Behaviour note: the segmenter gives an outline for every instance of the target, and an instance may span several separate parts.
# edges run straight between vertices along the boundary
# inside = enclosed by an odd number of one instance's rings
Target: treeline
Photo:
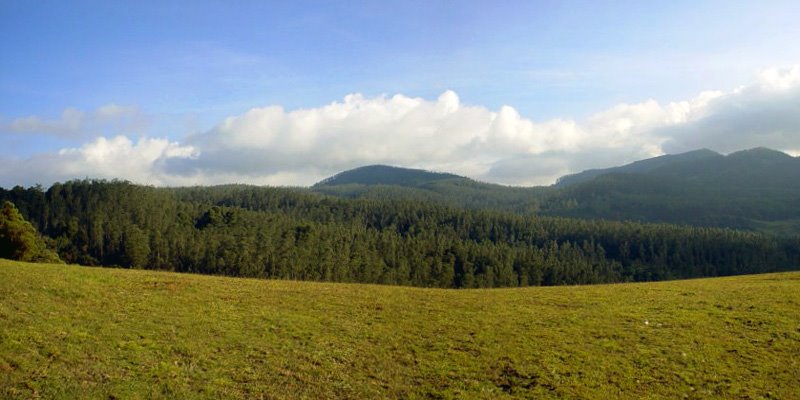
[[[40,187],[0,189],[0,199],[14,202],[23,216],[52,241],[62,259],[70,263],[131,267],[248,277],[393,284],[435,287],[487,287],[574,284],[671,279],[779,271],[800,266],[800,239],[783,239],[731,230],[529,216],[497,212],[460,209],[408,200],[350,200],[334,198],[299,189],[266,188],[240,185],[182,188],[156,188],[115,181],[84,181],[56,184],[46,190]]]

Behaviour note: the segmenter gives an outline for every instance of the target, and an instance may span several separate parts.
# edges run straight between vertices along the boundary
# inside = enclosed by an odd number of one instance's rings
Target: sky
[[[618,165],[645,158],[703,148],[726,153],[759,146],[800,154],[800,2],[684,1],[658,2],[624,1],[342,1],[338,2],[200,1],[0,1],[0,185],[5,188],[87,178],[118,179],[159,186],[234,183],[304,187],[343,170],[375,163],[456,173],[482,181],[513,185],[548,185],[564,174]]]

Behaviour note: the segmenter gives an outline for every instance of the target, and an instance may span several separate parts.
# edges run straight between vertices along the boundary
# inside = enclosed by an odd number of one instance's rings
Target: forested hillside
[[[52,238],[62,259],[71,263],[118,266],[251,277],[373,283],[444,287],[486,287],[571,284],[654,280],[778,271],[800,266],[800,240],[782,239],[731,230],[529,216],[491,211],[469,210],[413,200],[345,200],[298,189],[281,189],[237,185],[185,188],[155,188],[114,181],[71,181],[45,189],[38,187],[0,190],[0,200],[9,200],[45,235]]]
[[[524,214],[535,213],[544,194],[550,192],[550,187],[512,187],[475,181],[471,179],[451,174],[430,172],[422,170],[376,165],[358,168],[337,174],[312,186],[311,191],[338,197],[377,200],[400,200],[433,202],[450,206],[472,209],[488,209],[500,211],[509,211]]]
[[[564,176],[558,179],[556,186],[564,187],[590,181],[595,178],[603,175],[614,174],[645,174],[664,167],[668,167],[681,164],[693,164],[699,162],[706,162],[720,159],[725,157],[720,154],[707,149],[701,149],[680,154],[670,154],[634,162],[623,166],[601,169],[593,169],[574,174]]]
[[[762,231],[786,236],[800,234],[800,159],[774,150],[759,148],[737,152],[725,157],[707,150],[645,160],[618,168],[590,171],[563,178],[559,183],[560,190],[552,192],[542,206],[542,213],[571,217],[662,222],[721,227]]]
[[[355,184],[372,185],[394,185],[415,187],[443,180],[462,179],[467,179],[456,175],[448,173],[440,173],[417,169],[400,168],[383,165],[371,165],[342,172],[318,183],[314,187]]]
[[[339,197],[377,200],[398,199],[433,202],[455,207],[513,212],[524,215],[536,214],[569,217],[683,224],[696,226],[730,228],[787,236],[800,235],[800,159],[778,151],[758,148],[738,152],[725,156],[706,149],[652,158],[613,168],[590,170],[562,177],[556,185],[548,187],[513,187],[484,183],[453,175],[382,166],[365,167],[341,173],[312,186],[313,191]]]

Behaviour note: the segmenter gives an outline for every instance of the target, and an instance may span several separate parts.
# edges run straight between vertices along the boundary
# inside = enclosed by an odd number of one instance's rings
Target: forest
[[[758,231],[785,236],[800,235],[800,159],[778,151],[762,148],[757,148],[737,152],[724,156],[709,150],[700,150],[681,154],[661,156],[606,170],[592,170],[561,178],[541,211],[562,216],[585,218],[624,219],[722,227]]]
[[[503,287],[647,281],[782,271],[800,267],[800,238],[772,236],[728,229],[568,218],[464,208],[413,198],[355,199],[339,198],[303,189],[231,185],[208,187],[156,188],[119,181],[78,180],[55,184],[46,190],[40,186],[0,189],[0,201],[12,201],[23,217],[32,224],[65,262],[72,264],[113,266],[220,275],[280,279],[372,283],[450,288]]]
[[[468,178],[419,170],[382,166],[367,166],[340,173],[313,186],[312,191],[339,197],[378,200],[393,199],[423,200],[468,209],[488,209],[527,215],[545,215],[591,219],[624,220],[739,229],[788,237],[800,235],[800,163],[800,159],[779,151],[762,148],[756,148],[723,155],[706,149],[656,157],[613,168],[589,170],[561,177],[554,186],[516,187],[478,182]]]

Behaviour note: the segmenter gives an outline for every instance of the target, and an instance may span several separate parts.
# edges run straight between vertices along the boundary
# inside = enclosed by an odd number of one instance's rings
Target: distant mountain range
[[[800,234],[800,159],[772,149],[756,148],[725,155],[706,149],[652,158],[613,168],[590,170],[562,177],[551,187],[520,188],[479,182],[453,174],[378,165],[358,168],[340,173],[313,186],[312,190],[330,195],[353,198],[391,198],[438,202],[454,206],[573,217],[661,222],[755,230],[784,235]]]

